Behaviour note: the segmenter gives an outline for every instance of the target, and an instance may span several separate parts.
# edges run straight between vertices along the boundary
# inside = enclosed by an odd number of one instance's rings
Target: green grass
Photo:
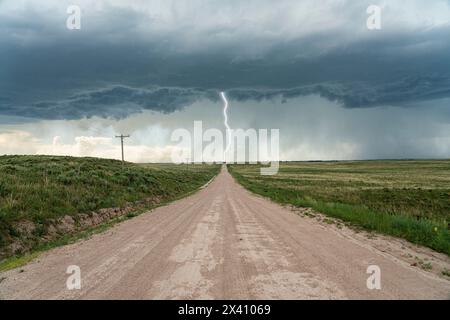
[[[39,256],[40,251],[34,251],[34,252],[16,256],[10,257],[1,261],[0,264],[0,272],[5,271],[23,266],[30,262]]]
[[[47,244],[53,246],[74,236],[63,235],[56,241],[43,242],[41,238],[45,234],[49,221],[68,215],[75,217],[81,213],[89,213],[104,208],[120,207],[144,199],[157,199],[162,203],[166,203],[196,190],[218,173],[220,165],[187,165],[151,164],[139,165],[126,162],[123,167],[120,161],[103,159],[44,156],[0,156],[0,251],[3,251],[3,257],[14,255],[22,256],[23,252],[11,252],[6,249],[16,238],[21,236],[19,225],[24,221],[31,222],[35,227],[34,231],[25,241],[32,250],[42,250]],[[138,213],[131,213],[127,218]]]
[[[243,186],[256,193],[266,196],[279,203],[312,208],[327,215],[347,221],[356,226],[390,235],[404,238],[414,243],[424,245],[450,255],[450,161],[363,161],[341,162],[293,162],[281,163],[279,174],[274,176],[261,176],[257,165],[229,165],[231,173]]]
[[[34,246],[27,252],[14,255],[0,261],[0,272],[20,267],[37,258],[39,254],[53,248],[73,243],[79,240],[104,231],[116,224],[136,216],[146,211],[147,210],[139,209],[130,214],[124,216],[120,216],[90,228],[78,232],[73,234],[66,234],[52,240],[41,242],[36,242]]]

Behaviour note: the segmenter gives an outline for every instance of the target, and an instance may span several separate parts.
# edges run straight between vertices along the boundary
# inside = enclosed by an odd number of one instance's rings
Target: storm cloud
[[[120,144],[114,136],[123,133],[132,135],[127,141],[131,161],[167,161],[174,147],[169,136],[177,128],[192,128],[193,121],[202,120],[204,127],[223,130],[222,105],[218,92],[225,91],[230,102],[229,117],[231,128],[280,128],[280,147],[282,160],[301,160],[399,158],[450,158],[450,2],[446,0],[381,0],[323,0],[245,0],[188,0],[121,1],[117,0],[43,0],[0,0],[0,149],[2,153],[84,155],[118,158]],[[72,3],[81,7],[81,30],[66,29],[67,9]],[[366,25],[368,6],[373,4],[381,6],[381,30],[369,30]]]
[[[419,102],[450,97],[450,9],[448,1],[436,0],[431,2],[411,1],[406,4],[402,1],[392,0],[383,3],[382,29],[374,31],[366,29],[367,9],[371,1],[325,1],[319,5],[314,1],[281,1],[276,3],[265,1],[149,1],[100,1],[94,4],[84,1],[78,2],[82,10],[82,30],[68,30],[65,26],[67,1],[7,1],[0,2],[0,114],[41,119],[73,119],[96,116],[119,118],[145,110],[172,112],[190,105],[196,100],[206,98],[216,102],[218,91],[228,91],[230,98],[240,101],[270,99],[280,96],[284,101],[295,97],[316,94],[349,108],[362,108],[378,106],[407,106]]]
[[[209,92],[201,90],[180,88],[136,88],[120,85],[116,85],[105,88],[80,92],[65,99],[51,101],[43,101],[27,105],[15,105],[9,104],[9,108],[6,107],[8,103],[3,103],[3,112],[8,115],[13,116],[21,116],[29,118],[37,118],[59,120],[65,119],[70,120],[97,116],[108,118],[122,119],[131,114],[140,112],[146,110],[168,113],[181,109],[185,106],[190,105],[200,99],[210,97],[215,100],[214,92]]]

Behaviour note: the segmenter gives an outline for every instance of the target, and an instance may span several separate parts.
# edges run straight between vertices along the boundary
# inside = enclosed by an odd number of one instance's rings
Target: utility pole
[[[123,141],[124,143],[124,138],[128,138],[131,136],[129,135],[125,135],[121,134],[120,136],[116,136],[116,138],[120,138],[121,140],[121,146],[122,162],[122,166],[124,163],[124,146]]]

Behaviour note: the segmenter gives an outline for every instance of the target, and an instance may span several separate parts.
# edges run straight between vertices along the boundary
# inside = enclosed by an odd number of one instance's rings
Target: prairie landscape
[[[57,244],[63,244],[74,239],[73,235],[92,227],[111,222],[112,218],[126,218],[189,194],[208,182],[218,171],[219,165],[190,165],[121,163],[120,161],[103,159],[48,156],[0,156],[0,259],[50,247]],[[104,212],[104,217],[97,217],[97,221],[86,223],[86,227],[80,226],[80,217],[89,221],[97,210],[115,208],[114,212]],[[72,225],[60,230],[52,230],[55,224],[60,224],[63,217]]]
[[[212,307],[211,300],[265,300],[253,306],[269,304],[266,300],[376,299],[397,300],[450,299],[450,0],[388,0],[384,1],[316,0],[201,1],[111,0],[84,1],[46,0],[0,0],[0,299],[95,299],[202,300],[208,317],[221,309]],[[278,308],[296,313],[304,307],[291,302]],[[170,309],[156,302],[164,314],[175,313],[177,300]],[[190,316],[187,302],[177,315]],[[266,309],[246,308],[246,315]],[[248,306],[237,302],[233,313]],[[270,318],[280,318],[279,314],[267,312]]]
[[[260,176],[258,165],[230,165],[231,173],[246,188],[258,194],[268,197],[277,202],[302,207],[312,207],[318,211],[367,229],[405,238],[414,243],[421,244],[450,255],[450,160],[405,160],[403,161],[356,161],[334,162],[285,162],[280,165],[279,174],[272,176]]]

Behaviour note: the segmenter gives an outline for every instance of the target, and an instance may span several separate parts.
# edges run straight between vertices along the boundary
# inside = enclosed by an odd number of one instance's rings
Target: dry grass
[[[276,201],[301,206],[307,206],[366,228],[405,238],[413,242],[423,244],[450,255],[450,233],[448,229],[450,218],[450,161],[364,161],[342,162],[290,162],[281,164],[279,174],[274,176],[259,176],[259,166],[245,165],[230,165],[230,170],[237,180],[250,190],[269,197]]]

